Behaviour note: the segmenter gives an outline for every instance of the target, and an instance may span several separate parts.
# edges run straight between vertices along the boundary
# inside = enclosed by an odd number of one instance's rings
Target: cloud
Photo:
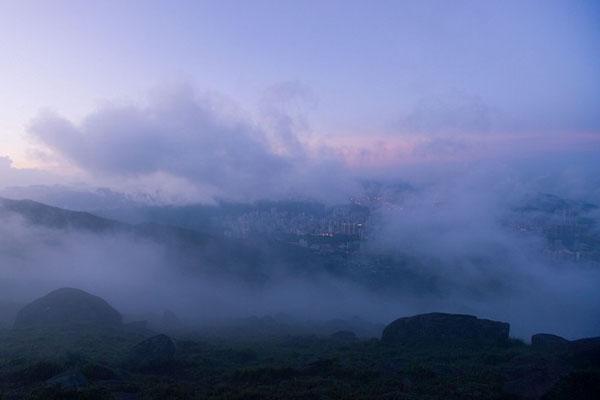
[[[419,276],[434,289],[432,294],[421,293],[421,302],[415,303],[420,311],[440,311],[473,313],[511,322],[513,334],[524,337],[536,332],[556,332],[572,338],[597,334],[600,324],[596,309],[600,298],[595,288],[600,280],[600,273],[596,263],[560,261],[546,255],[548,240],[538,233],[519,233],[508,223],[514,218],[520,223],[527,222],[527,217],[513,213],[516,207],[522,207],[531,197],[536,198],[536,187],[530,181],[524,180],[508,168],[486,168],[480,165],[467,172],[446,177],[432,185],[406,194],[404,202],[380,209],[370,223],[373,229],[369,238],[369,253],[389,256],[409,271],[405,276]],[[597,214],[588,213],[587,218],[597,218]],[[416,290],[412,286],[405,291]]]
[[[284,313],[308,319],[351,317],[358,315],[388,319],[392,308],[397,312],[399,305],[389,306],[382,302],[378,295],[370,292],[360,285],[331,275],[325,271],[310,274],[291,271],[290,266],[277,263],[269,259],[254,267],[270,274],[266,285],[255,285],[244,278],[244,265],[232,266],[229,274],[223,265],[208,265],[208,259],[182,259],[181,252],[170,247],[171,240],[155,239],[129,232],[111,232],[97,233],[72,229],[56,229],[29,223],[19,215],[0,209],[0,301],[26,302],[59,287],[77,287],[105,297],[122,312],[136,314],[159,313],[168,308],[190,321],[219,320],[257,315]]]
[[[279,152],[297,157],[306,157],[306,150],[299,137],[310,134],[310,125],[307,113],[316,107],[317,102],[316,97],[309,86],[297,81],[288,81],[273,85],[266,90],[260,102],[260,110],[266,129]]]
[[[342,199],[353,184],[335,153],[324,148],[308,149],[297,134],[307,129],[307,119],[299,106],[309,94],[302,85],[292,83],[275,87],[268,91],[262,106],[263,119],[259,123],[246,116],[234,107],[229,107],[217,96],[200,96],[188,85],[155,92],[144,105],[107,105],[86,116],[81,123],[76,124],[54,113],[42,113],[31,122],[28,131],[41,145],[110,186],[110,182],[154,182],[154,189],[168,187],[181,188],[188,185],[196,199],[223,198],[242,200],[295,195]]]
[[[87,116],[81,124],[76,125],[58,115],[46,114],[37,117],[32,123],[29,130],[40,141],[76,165],[95,174],[134,176],[150,175],[162,172],[220,189],[225,193],[235,191],[243,195],[258,188],[265,190],[290,169],[290,161],[279,156],[271,150],[261,131],[249,122],[241,119],[227,119],[221,116],[209,99],[198,99],[191,90],[181,89],[154,99],[146,106],[107,106]]]
[[[76,123],[54,113],[42,113],[31,122],[28,132],[51,156],[88,173],[86,182],[124,192],[149,192],[154,198],[177,202],[211,201],[215,199],[248,200],[297,196],[329,201],[343,201],[359,189],[355,178],[382,173],[397,175],[397,170],[412,164],[449,164],[492,157],[509,159],[520,153],[528,156],[552,149],[564,149],[563,141],[579,149],[593,142],[593,137],[583,140],[553,135],[540,146],[540,138],[547,138],[545,134],[510,136],[504,132],[500,112],[482,97],[457,89],[422,97],[410,111],[392,124],[386,135],[373,137],[365,133],[331,136],[324,132],[313,132],[309,118],[317,103],[316,95],[302,82],[290,81],[271,86],[264,92],[256,114],[245,112],[232,101],[215,93],[200,95],[188,84],[153,91],[147,101],[140,104],[105,104]]]
[[[600,322],[597,317],[599,271],[593,264],[553,261],[543,255],[545,240],[538,234],[524,236],[502,225],[507,213],[533,195],[556,186],[569,188],[573,174],[562,177],[550,172],[551,182],[537,180],[541,172],[529,164],[513,168],[487,162],[464,164],[462,169],[442,167],[439,173],[422,167],[413,177],[411,189],[402,191],[398,198],[376,210],[368,225],[372,231],[367,236],[363,253],[346,257],[339,265],[341,276],[313,274],[307,279],[289,273],[287,268],[267,257],[261,264],[271,277],[269,286],[261,290],[243,288],[238,279],[206,276],[196,280],[178,273],[177,264],[181,259],[171,259],[163,244],[126,235],[96,236],[78,232],[64,233],[28,226],[18,221],[0,220],[0,268],[3,273],[0,283],[18,294],[40,293],[63,285],[78,286],[107,296],[125,309],[135,309],[131,299],[139,299],[139,305],[156,309],[166,306],[198,314],[197,304],[219,304],[204,311],[232,315],[245,315],[289,311],[301,315],[320,316],[361,315],[384,322],[403,315],[434,311],[470,313],[512,322],[514,334],[523,337],[542,331],[558,333],[572,338],[597,334]],[[329,188],[337,178],[335,161],[329,168],[321,162],[314,172],[310,168],[290,174],[298,187]],[[577,193],[588,194],[585,183],[593,183],[583,174],[575,189]],[[547,173],[548,158],[544,158],[538,168]],[[393,180],[390,171],[383,177]],[[596,184],[590,190],[598,192]]]

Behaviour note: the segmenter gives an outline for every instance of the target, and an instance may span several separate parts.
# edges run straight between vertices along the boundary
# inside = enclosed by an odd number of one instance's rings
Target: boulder
[[[171,338],[164,334],[160,334],[149,338],[139,343],[132,348],[129,355],[128,362],[129,366],[138,369],[156,368],[169,363],[173,360],[176,352],[176,348],[174,343]]]
[[[382,342],[391,344],[412,345],[437,345],[460,344],[495,344],[504,342],[508,340],[510,327],[508,323],[478,318],[472,315],[437,313],[430,313],[397,319],[388,325],[383,331]]]
[[[568,351],[570,342],[568,340],[556,335],[540,333],[532,336],[531,341],[532,348],[535,350],[545,352],[564,352]]]
[[[14,324],[15,329],[43,327],[58,327],[88,325],[107,327],[121,326],[122,322],[121,314],[101,298],[90,294],[82,290],[73,288],[63,288],[51,292],[27,305],[18,312]]]

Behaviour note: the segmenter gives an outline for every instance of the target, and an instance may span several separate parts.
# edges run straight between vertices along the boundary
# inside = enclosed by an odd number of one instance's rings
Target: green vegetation
[[[514,341],[494,346],[402,346],[386,344],[375,339],[351,341],[340,340],[333,336],[288,336],[246,339],[241,328],[239,337],[225,339],[189,334],[176,340],[176,354],[173,358],[151,368],[138,369],[130,366],[131,349],[145,338],[139,334],[88,327],[63,329],[7,330],[0,332],[0,399],[9,399],[408,399],[519,399],[519,393],[511,393],[511,380],[522,380],[533,374],[528,386],[549,383],[547,399],[586,399],[598,392],[599,364],[586,365],[585,369],[565,368],[557,372],[552,367],[558,364],[567,366],[569,361],[560,357],[540,354],[521,342]],[[80,389],[48,384],[49,378],[68,371],[78,371],[88,380]]]

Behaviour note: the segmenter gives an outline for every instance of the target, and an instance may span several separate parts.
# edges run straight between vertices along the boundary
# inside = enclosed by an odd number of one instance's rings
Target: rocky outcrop
[[[410,345],[429,345],[468,344],[494,344],[508,341],[510,327],[508,323],[478,318],[472,315],[437,313],[430,313],[397,319],[388,325],[383,331],[382,342],[391,344]]]
[[[54,291],[30,303],[19,311],[15,320],[14,329],[45,327],[59,327],[89,325],[104,327],[114,327],[121,326],[122,320],[121,314],[101,298],[90,294],[82,290],[73,288],[63,288]]]
[[[141,369],[158,368],[171,362],[174,358],[176,351],[175,345],[171,338],[163,334],[161,334],[149,338],[137,344],[131,350],[128,359],[128,366],[135,369]]]

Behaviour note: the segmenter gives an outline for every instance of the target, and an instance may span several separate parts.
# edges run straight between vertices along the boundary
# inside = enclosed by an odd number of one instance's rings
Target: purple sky
[[[9,157],[0,164],[14,173],[0,171],[0,179],[12,185],[34,167],[47,182],[46,172],[110,185],[135,179],[179,187],[193,183],[196,193],[219,193],[221,178],[232,187],[274,185],[282,175],[291,174],[295,183],[315,179],[311,171],[332,168],[357,171],[389,169],[407,165],[546,153],[600,152],[600,7],[596,1],[291,1],[9,1],[0,1],[0,156]]]

